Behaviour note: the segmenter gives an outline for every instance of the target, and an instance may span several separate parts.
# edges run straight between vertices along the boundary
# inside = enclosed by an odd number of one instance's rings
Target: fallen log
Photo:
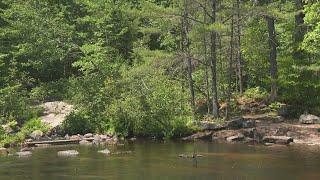
[[[40,141],[26,142],[24,143],[28,146],[34,146],[42,144],[58,145],[73,144],[79,144],[80,141],[84,140],[88,141],[92,141],[95,139],[93,138],[84,138],[82,139],[78,139],[62,140],[56,140]]]

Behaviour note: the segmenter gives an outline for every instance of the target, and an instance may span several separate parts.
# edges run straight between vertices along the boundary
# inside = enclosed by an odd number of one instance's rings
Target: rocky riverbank
[[[218,124],[212,122],[204,121],[200,123],[202,130],[190,136],[181,139],[187,141],[200,139],[210,141],[221,141],[231,143],[240,143],[257,144],[272,145],[277,144],[286,145],[295,144],[320,145],[320,118],[310,114],[301,115],[299,120],[288,120],[280,116],[264,114],[259,114],[255,115],[248,115]]]

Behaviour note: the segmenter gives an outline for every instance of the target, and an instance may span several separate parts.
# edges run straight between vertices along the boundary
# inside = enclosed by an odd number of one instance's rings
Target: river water
[[[219,180],[230,179],[239,180],[264,179],[269,180],[278,179],[283,180],[287,179],[308,180],[320,180],[320,148],[317,146],[290,146],[276,147],[252,146],[237,144],[226,144],[207,142],[184,143],[180,142],[161,142],[143,141],[116,147],[109,147],[111,152],[124,151],[132,151],[131,154],[114,155],[106,156],[96,152],[105,148],[103,147],[89,147],[76,145],[70,146],[63,146],[34,149],[32,157],[20,158],[14,156],[0,157],[0,179],[43,180],[47,180],[98,179],[107,179],[111,180],[116,179],[140,180],[144,179],[175,180],[191,180],[202,179]],[[76,157],[57,157],[57,151],[68,149],[75,149],[79,151],[80,155]],[[204,156],[196,159],[188,158],[179,158],[178,154],[192,154],[194,151]]]

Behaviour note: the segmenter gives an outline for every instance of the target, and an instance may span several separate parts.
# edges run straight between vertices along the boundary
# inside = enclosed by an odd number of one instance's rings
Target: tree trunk
[[[213,31],[210,33],[211,43],[211,64],[212,82],[212,114],[214,118],[218,118],[219,116],[219,107],[217,93],[217,78],[216,65],[217,61],[216,54],[216,41],[217,35],[215,31]],[[216,0],[212,0],[212,9],[211,22],[212,24],[216,22]]]
[[[183,30],[182,34],[183,44],[183,49],[184,53],[187,63],[187,73],[189,85],[190,95],[190,102],[193,113],[195,113],[195,99],[194,84],[192,76],[192,64],[190,52],[189,47],[190,42],[189,41],[188,35],[189,31],[188,14],[188,0],[184,0],[184,7],[183,26]]]
[[[208,68],[207,63],[208,65],[207,47],[207,41],[206,34],[204,34],[203,41],[204,49],[204,53],[205,69],[205,80],[206,96],[207,112],[207,114],[210,114],[210,107],[211,109],[210,104],[210,94],[209,75]],[[207,17],[206,12],[205,10],[203,15],[204,17],[204,23],[207,24]]]
[[[303,4],[302,0],[295,0],[295,4],[297,12],[297,13],[295,16],[295,22],[294,35],[295,49],[293,54],[293,58],[297,60],[305,58],[304,56],[305,54],[299,49],[298,48],[301,42],[303,41],[305,33],[306,33],[306,28],[304,25],[304,19],[305,15],[303,12]]]
[[[234,34],[234,18],[232,15],[231,22],[231,26],[230,43],[230,52],[228,64],[228,87],[227,100],[226,112],[226,117],[227,121],[229,119],[230,111],[231,92],[232,84],[232,72],[233,54],[234,48],[233,44]]]
[[[270,67],[271,87],[271,90],[269,100],[270,102],[274,102],[276,97],[277,97],[277,48],[275,27],[275,19],[269,16],[265,16],[268,25],[268,29],[269,39],[268,39],[270,51],[270,55],[269,59]]]
[[[239,90],[240,94],[243,94],[244,89],[243,88],[243,72],[242,68],[243,64],[242,62],[241,45],[241,33],[240,18],[241,20],[240,13],[240,0],[237,0],[236,6],[237,10],[237,43],[238,47],[237,52],[237,56],[238,78]]]

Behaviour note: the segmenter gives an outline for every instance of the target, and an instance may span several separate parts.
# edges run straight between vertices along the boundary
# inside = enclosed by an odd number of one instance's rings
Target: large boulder
[[[47,102],[41,105],[43,108],[44,109],[43,116],[40,117],[41,121],[49,126],[51,130],[51,133],[62,133],[60,128],[59,128],[61,124],[65,121],[66,117],[74,110],[73,105],[69,104],[65,102],[60,101],[57,101],[53,102]]]
[[[85,133],[83,137],[86,138],[92,138],[94,135],[91,133],[87,133],[86,135]]]
[[[68,150],[64,151],[60,151],[56,154],[58,154],[58,156],[62,156],[71,157],[79,155],[79,152],[75,150]]]
[[[310,114],[302,114],[299,119],[299,122],[302,124],[311,124],[320,123],[320,118],[317,116]]]
[[[40,130],[37,130],[33,131],[30,135],[31,138],[37,140],[38,140],[45,134]]]
[[[284,136],[266,136],[264,137],[263,138],[263,142],[266,143],[270,143],[279,144],[286,145],[291,143],[292,141],[293,143],[293,139],[292,137]]]

